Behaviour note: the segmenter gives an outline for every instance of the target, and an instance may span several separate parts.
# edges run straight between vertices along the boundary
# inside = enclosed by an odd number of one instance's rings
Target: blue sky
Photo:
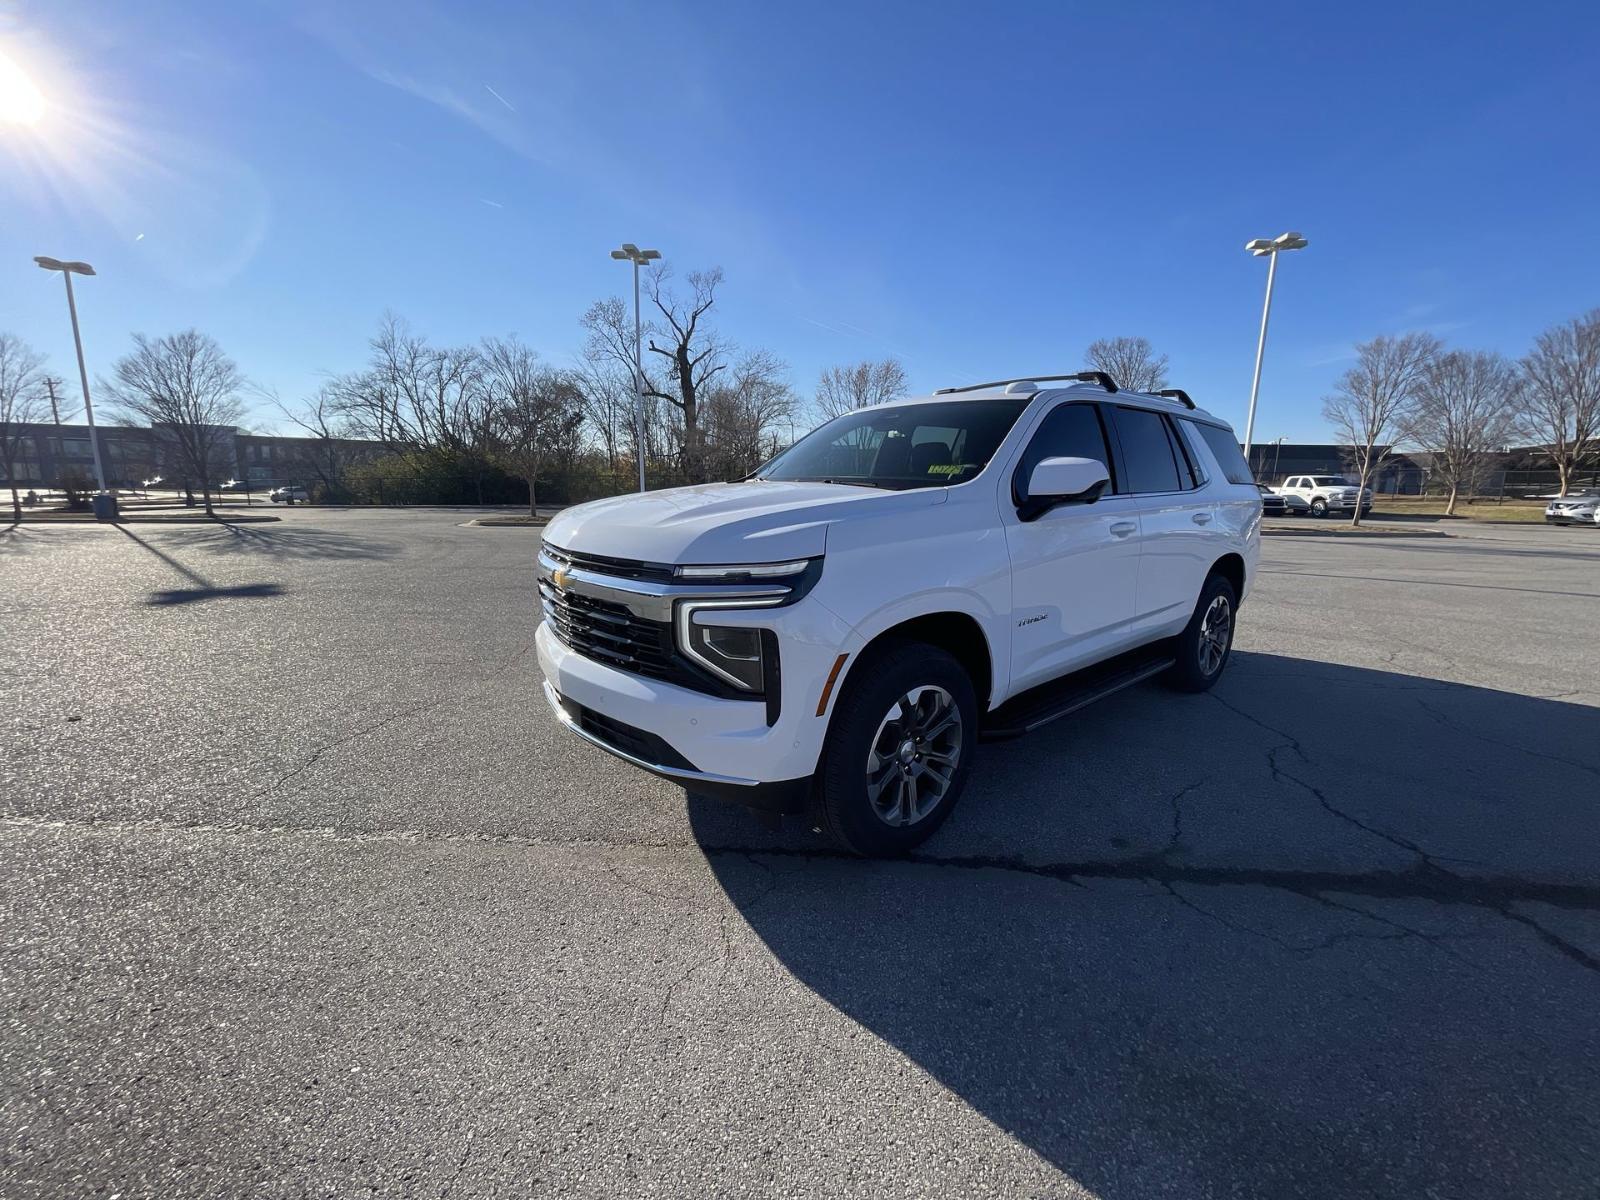
[[[723,266],[719,327],[736,342],[777,352],[807,395],[825,365],[896,354],[918,390],[1006,375],[1074,370],[1093,337],[1143,333],[1171,356],[1173,381],[1242,428],[1266,269],[1241,244],[1296,228],[1311,241],[1280,268],[1256,438],[1320,439],[1319,404],[1359,339],[1413,328],[1515,355],[1544,326],[1600,304],[1600,158],[1595,153],[1600,12],[1593,4],[1079,5],[647,3],[211,3],[0,0],[0,52],[25,65],[50,107],[36,127],[0,124],[0,327],[26,337],[70,378],[71,346],[59,281],[31,266],[35,253],[91,260],[101,274],[78,293],[91,372],[104,372],[135,330],[157,335],[193,325],[215,335],[251,378],[293,401],[330,373],[356,368],[385,308],[442,342],[515,332],[560,364],[581,348],[578,316],[593,299],[626,291],[629,272],[606,255],[622,239],[659,247],[678,270]]]

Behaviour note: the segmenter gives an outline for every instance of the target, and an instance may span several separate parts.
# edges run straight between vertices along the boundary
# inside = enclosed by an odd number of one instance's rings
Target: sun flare
[[[44,114],[46,106],[44,96],[20,66],[4,54],[0,54],[0,122],[30,125],[37,123]]]

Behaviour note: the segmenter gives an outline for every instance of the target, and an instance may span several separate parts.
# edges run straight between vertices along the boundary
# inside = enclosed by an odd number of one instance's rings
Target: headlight
[[[719,678],[738,689],[757,694],[764,691],[770,667],[775,669],[777,663],[767,664],[767,653],[776,654],[775,639],[763,638],[764,631],[755,627],[696,622],[696,614],[717,609],[746,609],[772,606],[782,602],[782,597],[764,599],[752,598],[724,600],[683,600],[678,603],[676,615],[676,641],[681,652]]]
[[[802,574],[812,562],[809,558],[783,562],[758,564],[700,565],[680,565],[674,568],[675,575],[680,578],[713,581],[734,581],[782,578]]]

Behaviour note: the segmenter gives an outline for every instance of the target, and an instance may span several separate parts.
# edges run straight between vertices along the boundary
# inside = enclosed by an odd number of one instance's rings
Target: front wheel
[[[1315,498],[1310,505],[1310,514],[1315,517],[1322,518],[1326,516],[1328,511],[1328,505],[1322,498]]]
[[[948,817],[964,788],[976,742],[977,712],[974,688],[964,668],[946,651],[921,643],[901,643],[884,649],[857,663],[835,710],[818,775],[817,806],[822,829],[845,850],[871,858],[904,854],[928,838]]]
[[[1208,690],[1220,677],[1231,651],[1237,605],[1237,596],[1231,583],[1219,573],[1207,578],[1190,622],[1176,640],[1176,662],[1167,675],[1168,682],[1179,690],[1196,693]]]

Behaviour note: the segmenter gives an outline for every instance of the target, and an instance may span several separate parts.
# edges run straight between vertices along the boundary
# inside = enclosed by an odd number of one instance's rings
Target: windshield
[[[981,472],[1032,397],[1010,398],[894,405],[851,412],[825,424],[776,457],[757,473],[756,478],[786,481],[812,481],[894,489],[945,486],[966,482]]]

